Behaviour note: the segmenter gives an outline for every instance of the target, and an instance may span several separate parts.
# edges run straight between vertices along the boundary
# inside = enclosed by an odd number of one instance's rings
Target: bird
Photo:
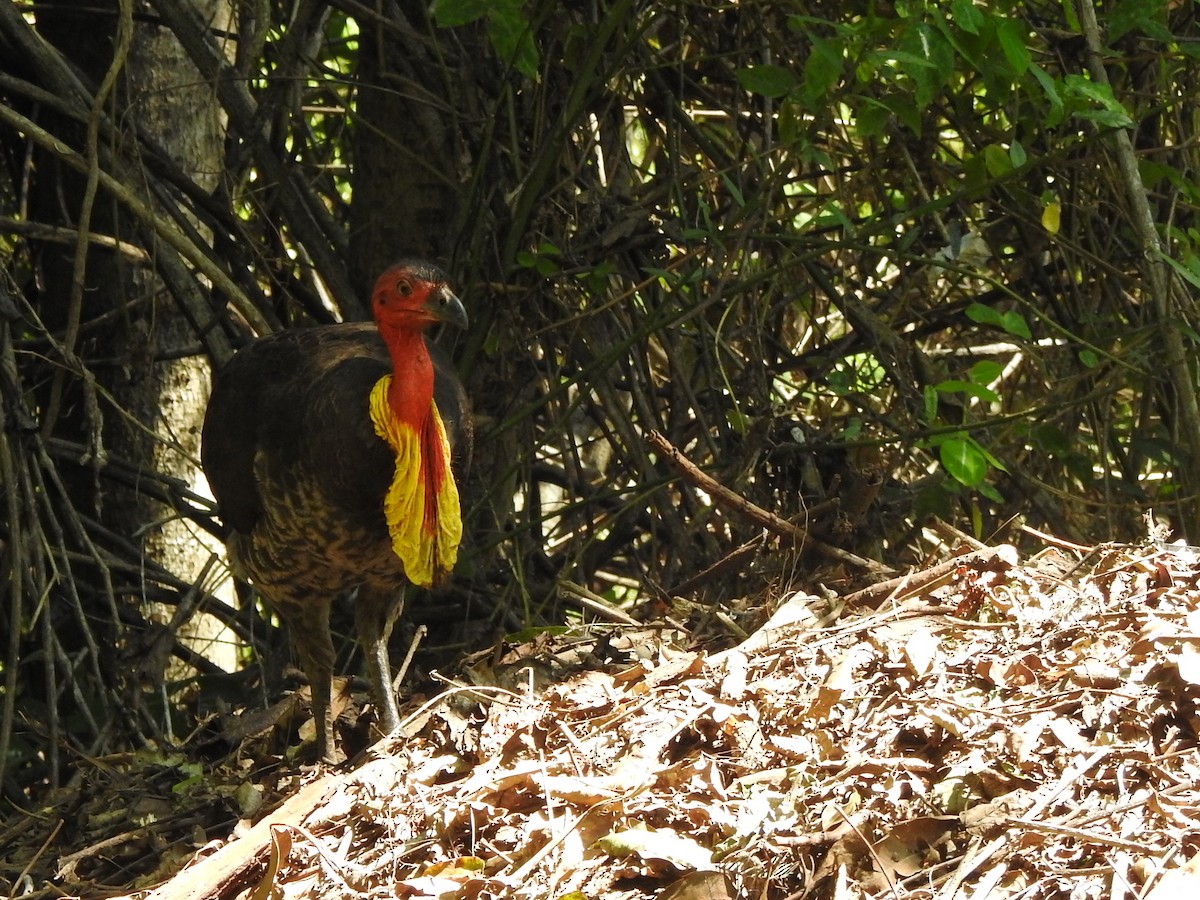
[[[376,280],[371,297],[372,322],[348,323],[288,329],[256,339],[239,349],[215,377],[202,428],[201,463],[221,516],[231,571],[256,589],[282,620],[311,689],[317,759],[337,763],[331,702],[334,653],[329,617],[335,597],[353,591],[357,637],[386,732],[399,726],[388,654],[388,641],[408,582],[427,589],[441,585],[454,567],[463,531],[457,482],[469,460],[474,438],[469,398],[448,359],[425,334],[438,322],[466,329],[468,315],[441,268],[420,260],[403,260],[388,267]]]

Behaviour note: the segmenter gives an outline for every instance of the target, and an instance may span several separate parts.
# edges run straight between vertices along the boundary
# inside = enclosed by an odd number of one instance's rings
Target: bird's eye
[[[401,278],[396,285],[396,292],[401,296],[407,296],[411,294],[413,290],[411,282],[405,278]]]

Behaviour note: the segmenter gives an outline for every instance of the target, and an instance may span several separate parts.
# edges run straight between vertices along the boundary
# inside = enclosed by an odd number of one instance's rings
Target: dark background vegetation
[[[1200,427],[1193,356],[1197,257],[1196,5],[1189,2],[738,2],[358,2],[176,0],[0,3],[0,479],[0,771],[13,801],[65,778],[75,758],[185,737],[203,715],[204,682],[221,673],[178,633],[202,609],[234,629],[247,662],[272,641],[253,604],[239,611],[210,598],[224,568],[198,541],[213,530],[211,505],[191,486],[206,372],[256,331],[363,316],[363,297],[376,273],[396,256],[425,255],[451,271],[473,319],[469,333],[447,337],[477,406],[478,453],[465,491],[470,536],[443,617],[466,624],[451,650],[523,624],[562,622],[588,596],[650,616],[738,615],[793,588],[847,589],[866,573],[779,541],[681,478],[645,441],[655,429],[717,481],[827,542],[899,569],[945,551],[953,527],[984,542],[1022,541],[1025,526],[1077,543],[1141,538],[1149,511],[1195,541]],[[749,542],[749,550],[701,579],[698,574]]]

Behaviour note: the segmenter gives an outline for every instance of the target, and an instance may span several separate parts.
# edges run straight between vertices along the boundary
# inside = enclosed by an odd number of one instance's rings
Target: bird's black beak
[[[467,328],[469,323],[468,316],[460,299],[446,285],[441,285],[431,293],[424,306],[424,310],[436,321],[454,325],[461,328]]]

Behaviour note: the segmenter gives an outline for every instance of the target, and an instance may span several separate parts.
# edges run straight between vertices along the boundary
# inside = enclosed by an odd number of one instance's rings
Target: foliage
[[[1200,437],[1190,362],[1170,349],[1193,342],[1191,292],[1200,279],[1193,90],[1195,6],[1131,0],[1106,6],[1096,49],[1071,4],[911,0],[889,4],[795,4],[467,2],[386,5],[382,20],[359,3],[297,4],[303,15],[241,24],[233,63],[177,0],[156,0],[155,13],[185,42],[228,119],[228,150],[219,190],[204,190],[139,136],[131,106],[99,119],[99,194],[142,227],[123,239],[142,248],[196,332],[186,348],[221,361],[245,329],[362,313],[346,251],[364,133],[361,46],[371,28],[426,60],[385,87],[433,110],[453,149],[431,167],[456,198],[443,217],[452,239],[436,249],[461,282],[475,327],[455,351],[476,401],[481,449],[467,491],[472,541],[457,586],[479,618],[498,607],[506,624],[561,619],[565,580],[616,603],[663,596],[758,532],[653,458],[643,438],[653,428],[718,480],[785,518],[805,518],[827,539],[898,566],[935,550],[923,528],[936,515],[985,540],[1016,520],[1081,542],[1132,535],[1150,508],[1194,538]],[[22,204],[30,144],[86,171],[87,149],[76,131],[35,122],[35,107],[70,67],[61,50],[44,59],[21,34],[38,26],[32,11],[26,23],[1,22],[0,127],[9,165],[0,189],[3,261],[14,306],[5,393],[8,422],[27,416],[34,428],[12,430],[0,456],[43,476],[55,504],[71,501],[53,480],[82,450],[36,432],[47,359],[87,386],[99,359],[73,356],[59,331],[39,327],[37,242],[51,240]],[[18,544],[67,578],[30,583],[61,599],[68,583],[121,634],[131,596],[179,604],[189,585],[145,563],[128,540],[88,515],[67,521],[14,488],[6,470],[5,564]],[[704,585],[720,599],[801,580],[792,556],[777,554]],[[25,650],[36,645],[46,611],[30,601],[16,613]],[[203,521],[203,501],[165,481],[158,490]],[[56,100],[75,121],[89,121],[94,92]],[[138,462],[109,457],[96,480],[138,471]],[[1128,132],[1137,166],[1122,168],[1118,136]],[[862,504],[856,490],[875,473],[883,485]],[[854,573],[829,571],[819,577],[837,587]],[[832,507],[869,507],[834,521]],[[174,211],[157,215],[145,192]],[[78,553],[104,562],[81,568]]]

